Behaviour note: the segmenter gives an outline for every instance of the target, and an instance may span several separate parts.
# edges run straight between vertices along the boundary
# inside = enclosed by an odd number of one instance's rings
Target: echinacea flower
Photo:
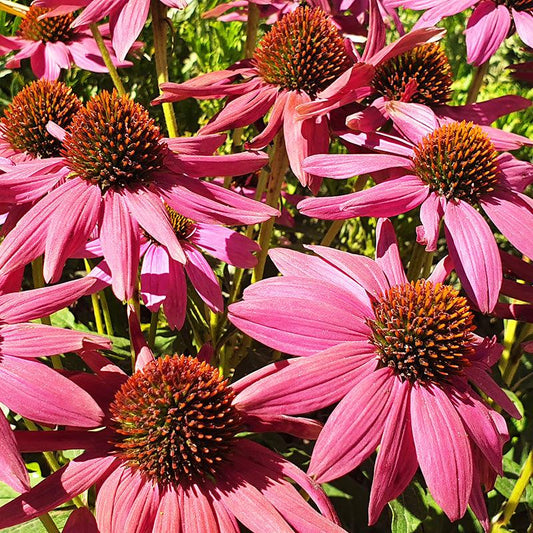
[[[73,63],[83,69],[95,72],[108,72],[95,40],[87,27],[71,27],[74,18],[71,14],[45,18],[40,18],[49,11],[32,5],[22,21],[16,37],[0,36],[0,55],[5,55],[13,51],[20,50],[6,64],[6,68],[19,69],[21,60],[30,58],[32,70],[36,77],[51,80],[57,80],[62,69],[69,69]],[[131,66],[131,62],[119,60],[110,52],[113,63],[118,67],[124,67]],[[105,28],[100,28],[104,36],[107,32]]]
[[[502,280],[501,262],[493,232],[477,208],[481,208],[501,232],[517,248],[531,257],[533,241],[524,229],[533,226],[533,201],[521,191],[533,180],[533,165],[517,160],[508,153],[498,154],[497,149],[514,149],[531,142],[526,138],[485,126],[478,126],[468,122],[448,122],[438,126],[426,116],[427,123],[404,122],[408,137],[375,133],[342,135],[345,140],[369,148],[373,153],[313,156],[306,161],[305,166],[310,172],[339,179],[367,173],[372,175],[380,171],[391,172],[390,177],[363,191],[342,196],[306,199],[298,204],[299,211],[309,216],[328,219],[343,219],[361,216],[385,217],[399,215],[420,206],[421,225],[417,230],[417,239],[429,251],[435,251],[443,219],[449,252],[466,293],[483,313],[490,312],[496,304]]]
[[[259,169],[267,161],[266,154],[247,153],[224,156],[203,155],[212,152],[223,142],[224,136],[208,136],[191,139],[163,139],[159,129],[144,108],[127,97],[104,91],[94,97],[77,113],[64,137],[60,171],[68,172],[68,178],[39,201],[19,221],[0,246],[0,274],[22,267],[44,253],[44,275],[47,282],[59,279],[65,261],[85,245],[96,229],[104,254],[113,276],[113,290],[120,300],[131,298],[136,285],[137,268],[139,263],[140,227],[165,246],[173,259],[183,262],[187,259],[172,227],[163,202],[178,210],[183,215],[196,221],[229,224],[247,224],[263,221],[278,213],[275,209],[241,196],[216,185],[198,180],[198,176],[242,174]],[[41,194],[39,185],[50,182],[50,175],[36,173],[26,184],[23,175],[4,181],[4,186],[10,184],[28,199],[38,199]]]
[[[75,19],[71,14],[71,27],[75,29],[97,22],[109,16],[109,25],[111,32],[113,48],[119,60],[123,60],[135,42],[146,22],[150,7],[150,0],[70,0],[66,2],[59,0],[35,0],[34,5],[50,8],[50,14],[59,15],[69,14],[79,9],[83,9],[82,13]],[[190,0],[159,0],[166,6],[180,9],[186,7]]]
[[[252,253],[260,250],[259,245],[247,237],[224,226],[206,223],[198,223],[181,215],[167,205],[166,209],[174,231],[186,258],[186,263],[174,260],[167,249],[145,231],[141,239],[140,252],[142,263],[140,272],[141,296],[144,303],[150,311],[155,312],[162,307],[170,327],[178,330],[182,328],[185,318],[188,302],[186,277],[189,279],[194,289],[209,308],[214,312],[222,312],[224,305],[219,280],[202,252],[206,252],[216,258],[239,268],[253,268],[257,263],[257,259]],[[109,270],[104,262],[99,264],[90,274],[107,284],[112,284],[112,278],[109,274]],[[100,247],[91,244],[91,255],[96,257],[102,253]]]
[[[452,521],[461,518],[469,505],[487,530],[489,525],[481,485],[491,490],[497,473],[502,474],[502,447],[508,436],[504,419],[476,393],[471,383],[515,417],[520,416],[513,404],[490,376],[490,369],[499,359],[501,347],[492,339],[478,337],[475,333],[474,316],[466,301],[453,287],[443,284],[450,267],[448,258],[439,263],[429,278],[409,282],[402,267],[392,223],[380,219],[377,230],[376,260],[320,246],[309,246],[317,255],[312,256],[285,249],[271,250],[271,258],[284,276],[261,281],[245,289],[243,301],[230,305],[229,319],[247,334],[272,348],[303,357],[283,362],[275,378],[294,383],[291,391],[282,391],[269,376],[272,367],[264,367],[265,378],[249,389],[250,399],[243,395],[243,405],[257,407],[252,395],[259,392],[258,386],[269,392],[270,400],[265,401],[263,409],[290,404],[296,396],[300,400],[286,411],[293,414],[310,412],[339,401],[316,441],[308,473],[322,483],[337,478],[359,465],[379,447],[370,497],[369,523],[375,523],[386,503],[402,493],[420,467],[431,494]]]
[[[268,416],[256,415],[256,409],[240,409],[240,395],[247,390],[246,384],[230,386],[213,367],[192,357],[164,356],[155,360],[150,358],[130,377],[97,353],[85,353],[84,360],[97,374],[77,376],[77,381],[91,392],[107,415],[101,432],[78,430],[15,433],[21,451],[38,450],[85,449],[84,453],[23,495],[0,508],[0,529],[23,522],[53,509],[97,483],[96,520],[100,531],[108,533],[129,531],[142,526],[143,530],[162,533],[179,531],[210,532],[239,532],[238,521],[252,532],[341,532],[331,505],[318,485],[299,469],[282,457],[242,435],[243,430],[262,431],[262,420],[269,420]],[[286,478],[294,480],[314,501],[323,515],[314,510]],[[281,419],[279,424],[273,423],[271,429],[283,431],[285,426]],[[253,375],[246,378],[250,384],[257,380]],[[294,417],[284,417],[289,424]]]
[[[529,0],[451,0],[447,1],[437,0],[386,0],[387,6],[394,7],[401,6],[415,10],[426,9],[413,28],[420,28],[434,25],[444,18],[454,15],[472,7],[473,11],[468,21],[466,31],[467,61],[475,65],[483,64],[491,58],[504,40],[508,37],[512,24],[523,42],[529,46],[533,46],[533,3]]]
[[[327,152],[329,144],[329,133],[327,117],[296,120],[296,106],[314,99],[316,95],[347,70],[353,63],[353,59],[348,55],[342,35],[321,9],[302,6],[279,20],[263,38],[255,50],[253,59],[242,61],[222,71],[205,74],[181,84],[165,83],[161,85],[162,95],[154,100],[158,103],[176,101],[192,97],[202,99],[232,97],[212,121],[199,131],[204,134],[223,131],[248,125],[264,117],[271,110],[269,121],[265,129],[246,146],[252,148],[262,148],[270,143],[278,131],[283,130],[290,167],[301,183],[316,193],[320,187],[321,179],[302,170],[302,162],[307,155]],[[363,67],[360,76],[361,83],[368,79],[364,75],[367,67]]]
[[[102,413],[96,402],[84,391],[59,373],[37,360],[42,357],[94,348],[110,348],[109,340],[95,335],[28,322],[51,314],[68,305],[84,294],[102,286],[100,282],[92,278],[85,278],[50,287],[0,295],[0,402],[15,412],[31,420],[50,425],[69,425],[85,427],[92,427],[102,421]],[[8,422],[1,410],[0,413],[0,479],[21,493],[29,489],[29,481],[24,462],[21,458]]]
[[[388,119],[401,125],[407,121],[418,122],[424,119],[427,114],[433,114],[437,120],[444,121],[449,119],[470,121],[482,125],[489,125],[503,115],[530,107],[533,103],[526,98],[514,95],[506,95],[486,101],[456,106],[450,105],[452,80],[451,66],[443,49],[438,43],[428,43],[417,46],[378,64],[370,84],[373,93],[366,100],[367,105],[360,104],[361,109],[346,118],[346,125],[353,130],[372,132],[385,125]],[[305,117],[305,105],[298,110]]]

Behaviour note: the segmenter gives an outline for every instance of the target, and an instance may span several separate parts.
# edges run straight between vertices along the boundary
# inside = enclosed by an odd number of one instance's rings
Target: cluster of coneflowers
[[[503,360],[496,317],[533,323],[533,200],[527,189],[533,181],[533,165],[509,152],[533,145],[529,138],[493,127],[494,121],[513,112],[524,112],[532,102],[515,94],[476,102],[489,60],[515,31],[524,44],[533,47],[533,2],[528,0],[442,1],[395,0],[231,1],[212,8],[205,16],[247,22],[246,58],[224,70],[206,73],[177,84],[168,78],[166,33],[175,10],[204,8],[183,0],[36,0],[29,6],[0,0],[0,8],[22,19],[14,36],[0,36],[0,53],[8,57],[6,68],[21,68],[29,58],[34,76],[4,110],[0,128],[2,242],[0,246],[0,401],[7,409],[0,412],[0,480],[21,494],[0,508],[0,530],[40,517],[47,531],[58,531],[49,512],[71,501],[75,506],[64,532],[238,532],[330,532],[347,530],[321,485],[355,472],[369,457],[374,461],[368,507],[368,524],[376,524],[386,507],[418,478],[451,521],[462,519],[469,507],[485,531],[507,525],[533,471],[531,453],[500,516],[486,508],[486,494],[503,473],[502,457],[509,440],[508,417],[521,418],[521,407],[508,394],[527,336]],[[147,23],[152,26],[160,94],[154,92],[152,105],[163,104],[167,132],[126,90],[117,67],[132,66],[126,55],[149,63],[136,40]],[[478,67],[465,105],[452,105],[453,73],[444,48],[445,31],[435,24],[466,9],[466,61]],[[218,112],[193,136],[180,138],[172,102],[222,98]],[[83,102],[60,78],[62,71],[76,68],[111,74],[115,90],[99,90]],[[90,295],[96,330],[53,327],[49,316]],[[375,219],[375,259],[356,253],[340,239],[344,227],[366,218]],[[113,311],[126,310],[132,356],[128,361],[114,353]],[[23,454],[45,452],[51,474],[32,487]],[[311,455],[300,465],[280,453],[270,433]],[[295,230],[296,220],[333,220],[325,236]],[[184,341],[183,354],[155,350],[161,330]],[[393,223],[410,217],[419,226],[397,239]],[[412,9],[425,9],[412,29],[403,26],[398,7],[414,21]],[[89,267],[85,276],[65,280],[82,258]],[[330,179],[343,180],[343,194],[331,194]],[[406,271],[401,255],[409,242],[413,252]],[[528,65],[514,70],[527,80]],[[78,450],[70,462],[60,452]],[[33,289],[25,277],[31,264]]]

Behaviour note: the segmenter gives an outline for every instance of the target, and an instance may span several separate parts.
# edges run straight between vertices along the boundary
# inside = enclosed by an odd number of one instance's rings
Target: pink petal
[[[0,519],[0,528],[6,528],[32,519],[44,513],[52,510],[86,490],[96,482],[105,477],[118,465],[118,461],[113,457],[109,456],[101,457],[95,457],[85,453],[72,461],[64,467],[52,474],[28,492],[9,502],[1,508]]]
[[[181,511],[181,507],[179,502],[178,495],[173,488],[170,486],[162,492],[160,499],[159,506],[155,514],[155,518],[152,530],[152,533],[167,533],[171,531],[180,531]]]
[[[524,228],[533,227],[533,204],[529,198],[521,193],[501,189],[490,195],[484,195],[480,200],[480,204],[486,213],[503,235],[522,253],[533,259],[533,240],[528,232],[524,231]]]
[[[150,311],[157,311],[170,292],[169,257],[167,251],[163,247],[153,244],[148,247],[147,251],[143,257],[143,262],[141,272],[141,293],[143,301]]]
[[[164,141],[171,150],[181,155],[209,155],[216,151],[219,147],[223,145],[227,137],[227,134],[213,134],[209,135],[198,135],[194,137],[187,137],[165,138]]]
[[[103,413],[91,396],[65,377],[41,363],[14,358],[3,355],[0,367],[0,374],[2,378],[2,402],[12,410],[30,419],[52,425],[58,424],[82,427],[97,427],[102,423]]]
[[[471,450],[468,436],[459,415],[444,392],[436,386],[416,386],[411,389],[411,400],[412,430],[419,464],[429,489],[435,500],[452,521],[459,519],[466,511],[472,487],[473,467]]]
[[[139,229],[136,221],[129,212],[122,196],[110,189],[105,193],[104,200],[103,213],[100,230],[100,239],[105,258],[111,270],[113,279],[113,291],[120,301],[131,299],[136,288],[137,271],[139,260]]]
[[[476,304],[482,312],[489,313],[496,305],[502,281],[502,267],[497,245],[491,230],[483,218],[475,209],[465,202],[459,201],[447,203],[445,218],[445,230],[449,251],[462,284],[467,294]]]
[[[163,304],[164,311],[171,328],[180,330],[184,324],[187,302],[187,286],[184,269],[182,265],[174,261],[169,261],[169,290],[166,298]]]
[[[345,341],[362,340],[367,336],[368,329],[361,320],[355,318],[361,315],[356,301],[347,293],[326,282],[321,283],[308,278],[286,277],[288,278],[271,278],[248,288],[244,294],[244,301],[229,306],[229,317],[232,323],[254,338],[275,349],[295,355],[310,355]],[[258,296],[258,291],[262,291],[263,296]]]
[[[505,183],[514,191],[519,192],[523,192],[526,187],[533,182],[533,165],[528,162],[519,160],[508,153],[503,153],[497,157],[498,166],[504,177]]]
[[[184,243],[184,247],[188,260],[185,266],[185,270],[192,284],[202,299],[213,312],[221,312],[224,306],[222,294],[219,282],[217,277],[210,266],[201,253],[188,243]]]
[[[393,122],[396,129],[408,139],[415,144],[419,143],[425,136],[433,132],[437,125],[437,121],[434,113],[431,108],[421,104],[399,101],[391,101],[384,104]]]
[[[408,281],[399,253],[399,249],[394,228],[389,219],[379,219],[376,231],[376,262],[381,268],[387,277],[391,286],[406,284]]]
[[[247,237],[226,227],[216,225],[196,223],[194,232],[188,240],[214,257],[239,268],[253,268],[257,263],[257,258],[252,254],[260,249],[259,245]]]
[[[83,507],[75,510],[70,514],[69,518],[65,524],[63,531],[63,533],[99,533],[95,518],[88,508]]]
[[[421,206],[420,211],[421,226],[417,227],[417,242],[426,246],[426,251],[430,252],[436,250],[440,229],[440,223],[443,216],[446,203],[445,199],[441,196],[433,192],[431,192]]]
[[[308,473],[313,476],[321,483],[340,477],[350,471],[371,455],[381,440],[384,425],[394,400],[391,396],[393,376],[390,369],[384,368],[376,371],[355,383],[353,389],[340,402],[330,416],[316,443],[311,460]]]
[[[466,36],[467,54],[467,61],[472,64],[478,66],[486,62],[492,57],[506,37],[508,33],[511,23],[511,17],[508,8],[504,5],[496,5],[490,1],[482,1],[475,8],[468,22],[465,32]]]
[[[8,485],[15,490],[20,493],[26,492],[30,487],[28,474],[23,460],[17,447],[17,444],[9,423],[2,412],[0,410],[0,480]]]
[[[396,380],[393,385],[394,390],[391,394],[394,398],[389,415],[386,420],[375,466],[369,505],[369,523],[374,524],[378,519],[385,505],[390,501],[398,497],[408,485],[418,469],[418,463],[410,423],[409,404],[410,384]]]
[[[340,344],[309,357],[278,362],[261,369],[254,383],[254,372],[245,378],[250,384],[245,389],[240,391],[233,404],[248,415],[259,416],[263,414],[298,414],[309,413],[333,404],[348,393],[352,389],[355,382],[374,370],[376,357],[372,346],[367,342],[350,342]],[[274,368],[278,371],[269,370],[269,366]],[[265,371],[270,374],[265,376]]]
[[[533,17],[530,12],[526,11],[519,11],[512,8],[511,11],[516,30],[523,42],[529,46],[529,47],[533,47]]]
[[[336,179],[345,179],[364,174],[392,168],[409,168],[411,165],[411,160],[404,157],[386,154],[326,154],[324,155],[312,155],[305,160],[303,167],[307,172],[320,176]]]
[[[341,206],[341,210],[351,217],[363,216],[380,217],[384,217],[395,216],[399,214],[407,212],[421,204],[428,196],[429,190],[417,176],[411,175],[407,175],[399,178],[391,179],[359,192],[346,195],[347,201]]]
[[[149,0],[129,0],[122,5],[115,22],[113,32],[113,47],[119,60],[123,60],[139,35],[147,19],[150,5]]]
[[[152,237],[158,242],[166,247],[169,252],[171,257],[180,262],[185,263],[186,258],[181,246],[173,230],[162,200],[155,195],[152,191],[144,188],[140,188],[134,191],[124,188],[122,194],[131,213],[141,227]]]
[[[193,483],[189,483],[183,490],[183,510],[182,533],[204,533],[208,531],[218,533],[217,521],[211,503],[212,495],[207,496],[202,490],[201,487]],[[221,498],[223,504],[227,503]]]

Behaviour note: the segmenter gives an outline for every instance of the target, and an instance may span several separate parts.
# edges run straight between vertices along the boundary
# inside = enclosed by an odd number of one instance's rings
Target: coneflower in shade
[[[308,155],[327,152],[329,145],[328,118],[301,120],[296,120],[296,107],[315,98],[317,94],[342,74],[353,64],[353,60],[348,54],[342,35],[321,9],[303,6],[286,15],[271,28],[256,48],[253,59],[239,62],[226,70],[205,74],[181,84],[165,83],[160,86],[163,92],[154,102],[166,102],[177,101],[192,97],[200,99],[231,97],[223,109],[200,133],[212,133],[249,125],[265,117],[271,111],[267,127],[246,146],[252,148],[262,148],[270,143],[278,131],[283,130],[290,166],[301,183],[317,193],[322,180],[304,171],[301,166],[304,158]],[[363,67],[360,78],[363,85],[368,79],[369,68]]]
[[[486,101],[457,106],[450,105],[452,78],[451,66],[443,49],[438,43],[427,43],[408,50],[377,65],[371,83],[373,93],[369,98],[373,101],[367,106],[361,105],[361,109],[346,118],[346,125],[351,129],[369,132],[378,131],[390,118],[394,124],[405,128],[406,123],[423,121],[428,113],[441,122],[451,119],[458,120],[466,120],[483,125],[489,125],[498,118],[509,113],[530,107],[531,101],[520,96],[506,95]],[[305,117],[305,106],[300,111]]]
[[[233,193],[219,186],[198,180],[198,176],[243,174],[257,170],[268,160],[265,154],[245,153],[226,156],[203,155],[212,152],[225,140],[223,136],[208,136],[191,139],[163,139],[159,129],[144,108],[127,97],[103,91],[77,113],[63,139],[61,171],[68,173],[68,179],[50,192],[22,217],[0,246],[0,273],[6,273],[28,263],[43,253],[45,281],[58,280],[65,261],[86,244],[96,227],[104,254],[113,275],[113,289],[119,299],[129,299],[133,294],[139,261],[140,227],[165,246],[173,259],[184,262],[186,258],[170,222],[163,201],[195,221],[228,224],[246,224],[260,222],[278,213],[275,209]],[[20,175],[16,185],[18,194],[31,196],[36,187],[50,180],[47,173],[35,173],[27,184]]]
[[[517,248],[531,257],[533,240],[525,229],[533,226],[533,201],[522,192],[533,179],[533,165],[517,160],[508,153],[499,154],[497,150],[515,149],[532,142],[526,138],[485,126],[478,126],[468,122],[449,122],[439,126],[426,117],[426,122],[420,122],[416,127],[411,121],[405,128],[410,138],[376,133],[341,135],[347,141],[368,148],[376,153],[313,156],[304,163],[309,172],[340,179],[362,174],[378,175],[380,183],[363,191],[342,196],[305,199],[297,205],[302,213],[313,217],[329,219],[343,219],[360,216],[385,217],[407,212],[419,206],[422,225],[417,228],[417,239],[429,252],[436,249],[442,218],[449,251],[462,284],[467,294],[482,312],[490,312],[496,304],[502,280],[501,262],[493,232],[477,208],[481,208],[503,234]],[[392,177],[383,180],[383,171]]]
[[[229,319],[247,334],[272,348],[304,357],[283,362],[286,367],[270,377],[273,367],[265,367],[261,388],[265,395],[264,409],[290,404],[287,413],[296,414],[310,412],[339,401],[320,434],[314,449],[308,473],[322,483],[340,477],[362,463],[379,446],[370,499],[369,523],[375,523],[386,503],[400,495],[420,468],[433,497],[452,521],[461,518],[469,505],[487,530],[490,525],[482,494],[482,484],[488,491],[494,484],[496,475],[502,473],[502,447],[508,436],[504,419],[483,401],[472,384],[514,416],[520,416],[513,404],[490,376],[490,369],[499,359],[501,348],[494,339],[478,337],[474,332],[473,315],[465,299],[453,288],[442,283],[450,270],[449,257],[439,263],[429,278],[409,282],[402,267],[392,223],[380,219],[377,230],[376,260],[320,246],[309,247],[319,256],[312,256],[285,249],[271,250],[271,257],[283,276],[258,282],[245,290],[243,301],[230,305]],[[255,409],[259,383],[249,389],[250,397],[242,396],[242,404]],[[291,391],[282,391],[276,384],[275,380],[293,382]]]
[[[62,69],[69,69],[73,63],[82,69],[94,72],[108,72],[107,68],[102,58],[96,42],[87,26],[72,28],[74,17],[68,14],[54,17],[40,18],[49,11],[32,4],[22,21],[16,36],[12,37],[0,36],[0,55],[5,55],[13,51],[20,50],[6,63],[6,67],[14,69],[19,68],[22,59],[30,59],[32,70],[36,77],[51,80],[57,80]],[[133,64],[128,61],[119,61],[110,50],[112,60],[116,67],[127,67]],[[102,35],[107,36],[107,27],[101,27]],[[109,48],[109,40],[105,37],[105,42]]]
[[[387,0],[386,4],[390,7],[401,6],[415,10],[426,9],[424,13],[418,20],[414,28],[420,28],[434,25],[443,19],[461,12],[469,8],[474,8],[465,29],[468,62],[478,66],[484,63],[492,57],[502,43],[508,36],[513,25],[523,42],[529,46],[533,46],[533,0],[451,0],[445,3],[440,0],[429,0],[422,2],[415,0]]]
[[[111,533],[131,530],[142,526],[147,531],[239,532],[239,523],[254,532],[341,532],[332,507],[320,487],[299,469],[277,454],[245,437],[243,430],[262,431],[262,420],[268,421],[272,430],[283,431],[295,417],[281,417],[278,425],[253,409],[240,409],[240,396],[248,387],[238,381],[233,389],[214,367],[195,358],[175,355],[147,359],[130,378],[97,353],[86,353],[83,357],[96,374],[78,376],[77,381],[91,392],[107,415],[101,432],[79,430],[15,433],[21,451],[37,450],[86,449],[84,453],[25,494],[2,507],[0,513],[0,528],[24,522],[58,506],[97,483],[98,491],[95,507],[99,530]],[[324,516],[313,509],[286,478],[294,480],[314,501]],[[248,385],[260,379],[252,374],[246,378]],[[283,413],[283,408],[268,411]]]
[[[55,286],[21,292],[0,294],[0,402],[16,413],[31,420],[49,425],[67,425],[92,427],[103,419],[103,414],[95,401],[83,390],[59,373],[37,360],[42,357],[94,348],[111,348],[108,339],[82,332],[69,330],[28,322],[51,314],[70,304],[84,294],[103,287],[99,281],[92,278],[86,278]],[[24,462],[21,457],[7,419],[0,410],[0,479],[21,493],[29,489],[29,481]]]
[[[71,18],[72,28],[80,28],[99,21],[109,16],[109,25],[111,32],[113,48],[120,60],[124,59],[142,30],[148,17],[150,5],[150,0],[70,0],[66,2],[59,0],[37,0],[33,3],[37,6],[43,6],[51,9],[50,14],[61,15],[69,14]],[[161,0],[161,3],[169,7],[182,8],[187,6],[190,0]],[[75,19],[71,13],[79,9],[84,9]]]

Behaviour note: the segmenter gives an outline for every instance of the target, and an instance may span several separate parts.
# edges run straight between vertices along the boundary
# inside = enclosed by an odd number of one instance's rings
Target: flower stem
[[[159,309],[156,311],[151,313],[151,318],[148,339],[148,345],[153,352],[153,348],[154,349],[158,323],[159,319]]]
[[[483,84],[484,78],[488,71],[489,67],[489,61],[487,61],[478,67],[477,67],[469,88],[466,103],[468,104],[475,103],[477,100],[480,91]]]
[[[0,10],[16,16],[24,17],[30,8],[27,6],[18,4],[18,3],[7,0],[0,0]]]
[[[110,75],[119,95],[126,95],[126,91],[115,66],[111,58],[109,51],[106,46],[104,40],[96,23],[90,24],[90,29],[99,49],[103,59],[106,66],[109,71]]]
[[[288,168],[288,160],[282,130],[275,136],[273,149],[271,155],[270,166],[271,170],[266,191],[266,204],[273,207],[278,207],[281,189],[286,172]],[[275,220],[275,216],[271,218],[261,224],[258,242],[261,248],[258,257],[258,263],[254,270],[252,278],[252,284],[262,279],[264,273],[264,269],[272,235]]]
[[[416,242],[414,244],[412,253],[407,272],[407,277],[410,281],[427,277],[431,268],[435,252],[426,252],[425,247]]]
[[[514,487],[508,500],[504,506],[500,519],[494,524],[491,530],[492,533],[497,533],[501,531],[505,531],[505,527],[509,522],[517,507],[523,494],[525,491],[530,480],[533,476],[533,451],[530,452],[519,477]]]
[[[91,296],[91,301],[93,308],[93,310],[97,332],[101,335],[105,335],[105,331],[99,301],[98,294],[94,293]],[[84,262],[87,273],[88,273],[93,269],[89,262],[88,259],[84,259]]]
[[[46,530],[49,533],[60,533],[59,530],[56,525],[49,513],[46,513],[38,517],[43,526]]]
[[[167,30],[166,15],[167,7],[162,4],[159,0],[151,0],[152,25],[155,54],[154,53],[158,85],[169,81],[167,54]],[[178,133],[177,122],[172,102],[167,102],[162,104],[163,111],[168,132],[169,137],[177,137]]]
[[[248,6],[247,29],[245,46],[244,55],[245,58],[252,58],[253,56],[256,45],[258,29],[259,25],[260,13],[259,7],[254,3],[250,2]]]

